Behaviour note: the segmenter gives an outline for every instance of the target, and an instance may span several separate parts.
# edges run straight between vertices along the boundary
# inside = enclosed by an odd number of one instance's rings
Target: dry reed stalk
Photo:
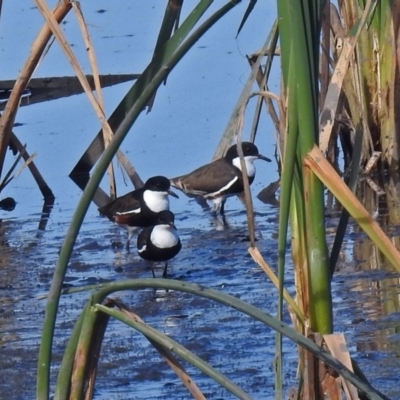
[[[109,125],[105,116],[103,110],[91,91],[90,85],[81,67],[58,24],[44,0],[34,0],[36,5],[41,12],[52,32],[73,68],[75,72],[97,115],[100,120],[103,127],[111,132]]]
[[[253,259],[262,269],[269,278],[276,288],[279,289],[279,280],[262,256],[257,247],[251,247],[247,250]],[[291,297],[287,290],[283,287],[283,296],[286,302],[291,310],[291,317],[293,312],[297,317],[298,320],[303,326],[305,322],[305,317],[298,307],[295,302]]]
[[[82,35],[88,55],[89,61],[91,68],[97,96],[99,104],[105,115],[104,109],[105,111],[104,103],[96,58],[93,45],[91,40],[83,14],[79,2],[73,2],[72,4]],[[112,199],[116,199],[116,187],[114,171],[112,161],[107,170],[108,172],[110,195]],[[113,134],[111,130],[106,127],[108,126],[103,126],[102,133],[103,131],[103,138],[105,147],[107,147],[109,143],[112,139]]]
[[[32,159],[31,162],[27,165],[38,186],[42,194],[45,199],[54,199],[54,196],[50,188],[45,181],[36,166]],[[17,151],[21,154],[23,159],[26,161],[31,158],[25,148],[13,132],[11,130],[10,142]]]
[[[244,201],[245,201],[247,217],[249,233],[250,244],[253,249],[255,246],[255,235],[254,218],[254,214],[251,195],[246,166],[242,146],[242,139],[243,121],[245,109],[247,105],[247,101],[243,106],[239,108],[237,117],[236,122],[237,122],[235,135],[237,136],[237,146],[238,154],[240,158],[241,169],[243,181],[244,191]]]
[[[319,147],[324,154],[327,151],[337,111],[338,105],[343,83],[344,80],[359,37],[363,28],[368,15],[372,0],[368,0],[362,16],[356,33],[354,37],[343,38],[343,46],[341,54],[332,75],[326,95],[324,104],[321,110],[320,119]]]
[[[280,124],[280,120],[273,104],[272,99],[276,99],[282,116],[282,111],[281,102],[279,96],[269,91],[266,85],[266,77],[262,70],[261,66],[259,66],[258,71],[256,78],[257,83],[260,89],[264,93],[268,93],[268,95],[263,97],[267,107],[268,113],[269,113],[276,130],[276,132],[279,132]],[[253,53],[250,57],[247,57],[249,64],[253,68],[256,58],[257,53]],[[276,143],[279,143],[278,136],[275,136]],[[280,146],[278,146],[279,155],[281,156]],[[257,92],[253,95],[260,94],[262,92]]]
[[[310,168],[312,171],[346,208],[349,213],[361,227],[367,235],[371,237],[378,247],[397,271],[400,271],[400,253],[382,229],[363,206],[340,177],[318,148],[315,145],[303,161],[305,167]]]
[[[324,340],[331,354],[351,371],[354,372],[353,369],[351,359],[344,335],[341,333],[335,333],[337,334],[323,335]],[[343,377],[338,377],[341,381],[343,389],[346,395],[346,399],[351,400],[360,400],[358,394],[357,390],[354,385],[347,381]]]
[[[89,83],[67,41],[59,26],[55,22],[44,0],[35,0],[35,2],[41,12],[49,25],[54,35],[59,43],[67,58],[71,64],[87,96],[99,119],[106,136],[108,138],[114,136],[106,118],[102,105],[95,97],[92,92]],[[127,169],[128,174],[133,182],[142,181],[137,176],[137,174],[133,166],[129,165]],[[132,179],[132,170],[134,173],[136,180]],[[127,166],[126,157],[122,164]],[[92,55],[92,68],[95,63]],[[95,66],[93,72],[97,72],[97,68]],[[88,37],[88,34],[83,34],[84,36]],[[89,48],[93,47],[89,44]],[[96,84],[100,87],[100,83]],[[101,90],[96,92],[101,93]]]
[[[51,31],[48,25],[46,23],[40,31],[33,43],[30,50],[28,58],[23,66],[10,95],[9,99],[6,104],[3,115],[0,120],[0,175],[1,175],[7,148],[10,140],[11,132],[22,94],[26,87],[30,79],[51,36]],[[58,23],[63,20],[71,8],[71,2],[64,0],[57,4],[53,11],[52,18]]]

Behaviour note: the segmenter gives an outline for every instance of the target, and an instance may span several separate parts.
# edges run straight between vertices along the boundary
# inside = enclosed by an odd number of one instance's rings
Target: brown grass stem
[[[169,366],[176,374],[183,384],[188,390],[191,394],[196,400],[205,400],[206,398],[200,390],[192,378],[188,374],[183,366],[170,350],[162,346],[158,343],[150,338],[146,336],[148,340],[159,353],[163,358]],[[112,303],[114,307],[116,307],[124,314],[129,318],[135,321],[138,321],[144,324],[147,324],[125,304],[118,300],[109,298],[108,301]]]
[[[266,274],[277,289],[279,289],[279,280],[262,256],[257,247],[251,247],[247,250],[253,259],[262,269]],[[287,290],[283,287],[283,297],[288,305],[292,310],[295,314],[303,326],[306,321],[306,319],[303,313],[292,298]]]
[[[19,105],[22,94],[26,87],[33,73],[36,68],[46,46],[51,37],[52,33],[48,25],[46,23],[40,31],[33,43],[30,50],[29,55],[23,66],[9,97],[5,107],[3,115],[0,120],[0,177],[1,175],[7,148],[10,138],[12,128]],[[65,0],[60,2],[55,6],[52,15],[56,24],[63,20],[71,8],[71,4],[70,1]]]
[[[371,216],[368,212],[354,195],[346,184],[342,180],[331,165],[325,158],[318,148],[315,146],[308,154],[304,161],[305,166],[310,168],[323,183],[328,188],[347,210],[364,231],[374,242],[380,250],[397,271],[400,271],[400,253],[375,220]]]
[[[82,35],[87,52],[90,65],[92,71],[95,88],[98,101],[100,106],[103,111],[103,115],[105,109],[102,91],[97,63],[93,45],[87,27],[82,11],[81,7],[79,2],[72,2],[73,7]],[[116,187],[113,163],[111,162],[107,170],[109,183],[110,195],[112,199],[116,199]],[[108,145],[112,138],[113,134],[111,128],[104,125],[102,130],[105,147]]]

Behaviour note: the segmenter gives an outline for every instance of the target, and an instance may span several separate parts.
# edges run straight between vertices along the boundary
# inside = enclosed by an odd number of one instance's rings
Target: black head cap
[[[169,191],[170,187],[170,183],[169,179],[163,176],[155,176],[148,179],[143,187],[147,190],[163,192],[165,192]]]
[[[242,148],[244,157],[249,156],[253,156],[257,158],[262,159],[266,161],[271,161],[270,159],[260,154],[256,145],[251,142],[244,141],[243,143],[242,141]],[[225,158],[231,161],[239,156],[237,150],[237,146],[238,145],[234,144],[228,150],[225,156]]]
[[[159,212],[157,215],[157,225],[166,224],[164,225],[169,225],[173,226],[174,224],[175,217],[173,213],[172,212],[168,210],[166,210]]]

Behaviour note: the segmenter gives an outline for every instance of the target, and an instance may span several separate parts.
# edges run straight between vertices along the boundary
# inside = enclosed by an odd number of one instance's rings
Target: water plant
[[[362,83],[375,78],[371,73],[371,66],[355,61],[370,50],[370,42],[376,43],[379,24],[387,26],[390,15],[389,2],[355,2],[345,18],[347,30],[341,31],[342,52],[334,55],[334,63],[330,61],[329,31],[334,10],[328,0],[278,0],[278,19],[259,54],[250,59],[251,73],[216,152],[219,156],[235,137],[241,142],[243,116],[249,101],[258,98],[253,137],[263,102],[269,108],[280,136],[277,141],[277,152],[281,171],[278,277],[274,275],[255,244],[253,214],[249,187],[245,184],[245,195],[251,244],[248,252],[277,286],[278,315],[274,317],[232,296],[191,283],[164,279],[128,280],[66,290],[62,287],[75,241],[90,203],[96,194],[101,179],[109,168],[111,193],[114,185],[110,165],[127,133],[141,112],[155,101],[157,90],[196,41],[222,18],[229,18],[229,13],[240,1],[229,1],[199,24],[213,1],[200,0],[182,23],[178,23],[183,1],[172,0],[168,2],[152,60],[108,119],[104,114],[100,95],[95,98],[58,25],[71,8],[81,15],[77,2],[60,1],[51,13],[43,0],[34,1],[47,21],[37,39],[35,49],[14,89],[0,127],[0,164],[3,159],[16,109],[11,106],[17,103],[39,57],[51,35],[55,36],[74,66],[102,124],[102,133],[98,133],[95,140],[102,141],[104,149],[87,182],[65,238],[54,273],[47,301],[37,370],[37,399],[50,398],[50,371],[53,340],[60,295],[80,291],[91,291],[87,303],[75,325],[64,354],[55,389],[55,399],[92,398],[99,354],[103,336],[110,318],[114,318],[142,333],[163,356],[195,398],[205,398],[172,353],[191,363],[239,398],[251,398],[244,391],[213,368],[173,340],[148,326],[125,305],[108,297],[118,291],[133,291],[149,288],[163,288],[185,292],[211,299],[241,312],[273,329],[276,333],[276,398],[283,398],[282,357],[282,334],[299,345],[301,378],[297,397],[312,399],[322,398],[321,387],[324,378],[316,367],[320,362],[330,367],[343,377],[343,390],[357,398],[357,390],[369,399],[384,399],[384,395],[372,387],[352,363],[348,354],[339,360],[335,351],[335,344],[344,345],[341,335],[333,336],[331,281],[349,214],[360,225],[396,269],[400,272],[400,254],[353,193],[360,165],[371,153],[375,139],[367,140],[363,135],[372,124],[380,126],[384,165],[392,166],[397,158],[393,139],[386,140],[396,121],[393,108],[388,107],[384,118],[379,112],[368,113],[367,108],[377,93],[390,98],[389,105],[395,103],[387,88],[397,75],[387,69],[375,86],[367,83],[356,91],[346,72],[351,64],[351,71]],[[327,160],[325,153],[332,154],[335,142],[331,137],[339,111],[351,115],[356,139],[352,147],[351,178],[348,186]],[[342,203],[343,213],[334,248],[329,254],[325,231],[325,186]],[[289,228],[291,237],[291,249],[298,293],[294,301],[284,287],[285,261]],[[278,30],[279,34],[283,89],[279,97],[268,90],[268,76],[277,51]],[[288,305],[294,328],[283,323],[284,302]],[[377,52],[380,66],[388,47],[382,43]],[[256,6],[256,1],[250,1],[242,23]],[[338,387],[335,380],[326,390],[333,396]],[[138,186],[142,182],[135,171],[131,178]],[[342,85],[345,89],[346,102],[340,103]],[[339,2],[342,12],[352,2]],[[243,175],[246,183],[245,164],[241,153]],[[376,93],[364,94],[374,86]]]

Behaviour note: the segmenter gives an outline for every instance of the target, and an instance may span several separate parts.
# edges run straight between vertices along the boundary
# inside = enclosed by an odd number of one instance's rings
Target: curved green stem
[[[250,400],[250,397],[239,387],[222,374],[215,369],[213,367],[180,344],[169,337],[146,324],[135,320],[118,310],[112,309],[103,305],[95,304],[94,308],[115,318],[133,328],[145,335],[148,339],[152,340],[178,355],[180,357],[188,362],[213,379],[223,387],[240,399]]]
[[[212,27],[215,23],[240,2],[233,0],[218,10],[193,33],[184,43],[177,41],[175,34],[166,44],[167,48],[172,41],[180,45],[172,54],[168,54],[168,57],[141,92],[133,106],[129,110],[116,131],[113,138],[100,159],[82,195],[74,214],[63,244],[50,288],[43,326],[41,342],[39,352],[37,378],[37,398],[45,400],[49,399],[49,378],[52,343],[60,295],[64,278],[75,241],[92,198],[108,166],[131,127],[152,96],[170,72],[200,37]],[[139,80],[134,85],[143,85],[143,81]]]

